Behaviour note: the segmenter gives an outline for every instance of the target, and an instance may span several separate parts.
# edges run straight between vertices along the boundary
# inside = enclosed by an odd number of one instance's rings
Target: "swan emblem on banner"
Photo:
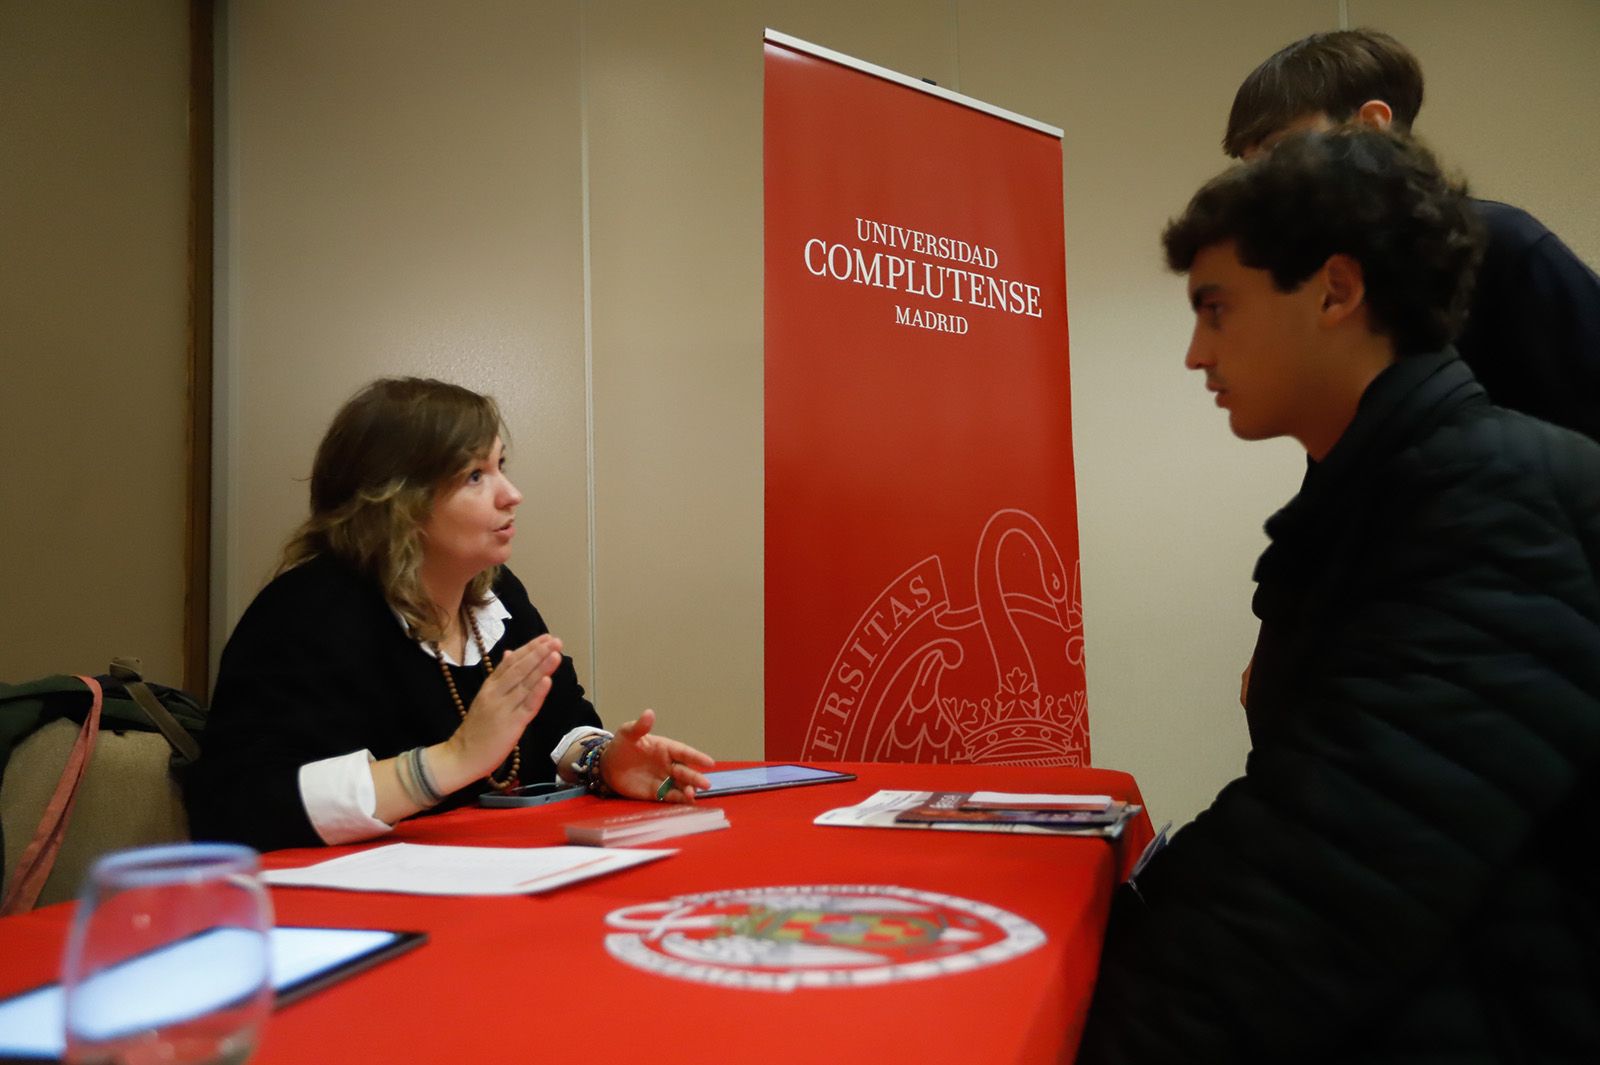
[[[936,554],[912,566],[890,582],[863,613],[844,640],[820,692],[806,732],[801,758],[817,760],[1084,766],[1089,764],[1080,574],[1076,559],[1070,574],[1041,522],[1024,510],[1002,509],[989,518],[979,537],[974,566],[975,604],[958,608],[949,602],[941,559]]]

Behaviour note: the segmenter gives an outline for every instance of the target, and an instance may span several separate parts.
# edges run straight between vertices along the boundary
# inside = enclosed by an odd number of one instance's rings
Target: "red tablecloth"
[[[279,924],[381,927],[427,931],[427,945],[283,1009],[274,1016],[253,1063],[379,1062],[472,1063],[553,1059],[592,1062],[653,1062],[709,1059],[731,1065],[832,1062],[1041,1062],[1071,1059],[1089,1001],[1113,885],[1150,837],[1150,821],[1141,816],[1120,841],[956,832],[818,827],[810,821],[825,810],[856,803],[880,789],[1099,792],[1139,801],[1137,786],[1127,774],[1103,770],[873,764],[841,766],[860,775],[857,781],[722,798],[732,829],[662,841],[678,855],[538,897],[452,899],[281,888],[272,891]],[[787,992],[709,986],[638,969],[614,959],[604,946],[609,912],[682,894],[789,885],[886,885],[975,900],[1024,918],[1045,931],[1046,944],[1020,956],[975,970],[872,987],[803,988]],[[629,808],[586,798],[519,810],[463,810],[408,822],[380,841],[524,846],[562,844],[561,823]],[[72,908],[63,905],[0,921],[0,995],[54,978]],[[270,853],[267,867],[301,866],[357,847]]]

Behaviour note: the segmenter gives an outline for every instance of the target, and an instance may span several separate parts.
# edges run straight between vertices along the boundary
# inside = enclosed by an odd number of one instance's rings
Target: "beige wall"
[[[1415,130],[1442,156],[1466,173],[1477,195],[1515,203],[1543,219],[1590,265],[1600,264],[1600,201],[1594,178],[1600,171],[1600,77],[1600,4],[1592,0],[1540,0],[1515,4],[1497,0],[1348,0],[1352,25],[1376,25],[1396,35],[1417,53],[1427,77],[1426,99]]]
[[[274,569],[278,550],[306,509],[306,479],[320,434],[341,402],[373,376],[399,374],[437,375],[498,396],[511,431],[511,466],[526,496],[516,563],[533,597],[578,652],[581,675],[594,676],[587,655],[589,625],[579,24],[576,5],[501,0],[454,7],[422,3],[273,1],[229,5],[219,35],[219,78],[225,81],[219,113],[217,352],[218,402],[215,614],[223,633]]]
[[[181,682],[187,309],[188,0],[8,0],[0,5],[0,680],[17,681],[52,672],[103,672],[114,655],[140,656],[151,679]]]
[[[239,0],[225,8],[220,126],[218,627],[225,630],[271,570],[275,550],[301,513],[311,451],[334,406],[363,380],[387,372],[436,372],[497,393],[513,422],[516,469],[539,521],[524,523],[514,562],[613,722],[654,704],[673,733],[733,759],[761,756],[761,29],[767,25],[1065,128],[1066,236],[1092,733],[1097,762],[1136,772],[1158,817],[1188,818],[1242,766],[1245,744],[1236,686],[1253,638],[1249,575],[1266,514],[1294,491],[1302,461],[1291,444],[1239,444],[1180,363],[1190,324],[1180,281],[1160,269],[1158,229],[1224,160],[1217,146],[1234,87],[1254,63],[1291,38],[1338,24],[1337,0],[1236,0],[1203,8],[1178,0],[1110,4],[1053,0],[901,0],[892,3],[615,0],[321,3],[308,0]],[[1597,139],[1588,58],[1599,53],[1600,4],[1547,1],[1526,29],[1498,17],[1458,18],[1456,4],[1353,2],[1357,16],[1415,40],[1436,80],[1423,127],[1445,155],[1478,170],[1483,190],[1530,202],[1581,251],[1600,247],[1583,160]],[[1537,72],[1506,70],[1522,102],[1509,114],[1473,94],[1471,72],[1518,32]],[[1517,140],[1542,161],[1535,174],[1503,148],[1523,114],[1560,112]]]

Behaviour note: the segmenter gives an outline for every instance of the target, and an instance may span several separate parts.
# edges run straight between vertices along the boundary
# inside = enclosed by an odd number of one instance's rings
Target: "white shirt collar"
[[[504,637],[507,619],[512,616],[491,590],[487,595],[487,601],[483,606],[470,608],[486,650],[496,645]],[[464,645],[464,661],[458,663],[441,646],[440,655],[447,664],[468,667],[476,665],[482,660],[476,642],[469,633]],[[419,640],[417,645],[431,657],[435,657],[432,645]],[[407,635],[411,635],[411,630],[405,619],[395,612],[395,617]]]

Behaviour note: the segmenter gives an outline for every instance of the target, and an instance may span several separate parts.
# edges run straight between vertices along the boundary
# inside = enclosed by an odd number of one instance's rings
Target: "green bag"
[[[14,913],[32,907],[51,874],[91,758],[98,767],[85,814],[63,861],[67,864],[44,901],[51,901],[74,889],[77,867],[104,850],[173,838],[187,833],[172,771],[192,763],[199,755],[198,738],[205,726],[205,709],[186,692],[141,681],[135,660],[116,659],[109,673],[98,678],[57,675],[18,685],[0,684],[0,783],[12,807],[0,811],[0,880],[7,852],[17,862],[1,909]],[[18,778],[5,788],[14,753],[27,743],[29,762],[15,767]],[[7,849],[3,832],[7,822],[15,836]]]
[[[179,689],[144,682],[128,659],[113,660],[111,672],[97,677],[103,692],[101,728],[115,730],[160,731],[172,747],[174,769],[192,763],[199,755],[198,737],[204,732],[207,711],[191,695]],[[0,780],[12,750],[24,737],[56,718],[66,717],[81,724],[92,702],[90,691],[73,675],[55,675],[16,685],[0,682]]]

